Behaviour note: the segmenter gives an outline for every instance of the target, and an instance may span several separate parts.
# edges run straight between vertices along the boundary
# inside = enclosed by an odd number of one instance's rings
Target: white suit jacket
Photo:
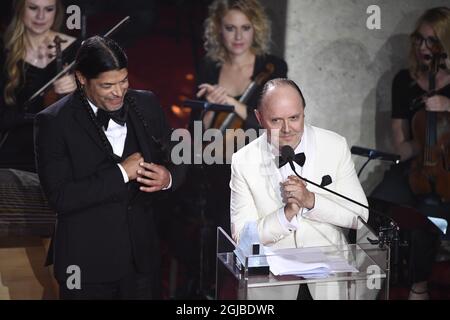
[[[245,224],[256,220],[260,242],[264,245],[274,248],[289,248],[339,245],[346,244],[346,238],[342,228],[356,228],[358,215],[367,221],[368,217],[368,210],[310,184],[307,185],[308,190],[315,193],[315,205],[313,209],[297,215],[298,229],[292,232],[282,226],[277,215],[279,209],[285,207],[282,199],[280,185],[282,177],[275,163],[275,157],[267,140],[268,135],[264,134],[234,154],[232,159],[230,188],[231,194],[230,212],[232,237],[237,243]],[[305,125],[307,139],[305,150],[306,159],[303,169],[303,176],[311,181],[320,184],[323,176],[330,175],[332,182],[328,188],[366,205],[367,200],[357,176],[348,146],[344,137],[330,131],[311,126]],[[339,286],[336,282],[323,285],[308,285],[314,299],[346,299],[346,291],[344,286]],[[298,286],[270,288],[262,296],[255,293],[254,298],[273,299],[296,299]]]

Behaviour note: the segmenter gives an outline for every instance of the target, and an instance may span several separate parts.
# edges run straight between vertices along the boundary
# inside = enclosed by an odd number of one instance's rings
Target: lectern
[[[268,254],[255,254],[254,250],[250,250],[250,254],[242,255],[237,253],[238,246],[220,226],[217,230],[216,299],[223,300],[231,299],[242,300],[265,299],[295,299],[300,284],[308,284],[312,295],[318,299],[379,300],[387,300],[389,292],[389,270],[390,248],[382,242],[380,243],[376,234],[363,220],[359,218],[356,233],[356,243],[344,245],[313,248],[315,253],[319,252],[322,260],[317,262],[329,263],[335,261],[339,261],[348,266],[354,267],[352,271],[339,272],[339,266],[333,265],[330,272],[325,275],[304,275],[300,274],[280,275],[274,275],[267,267],[276,255],[283,255],[287,254],[285,250],[276,250]],[[290,256],[297,255],[301,258],[308,255],[312,248],[294,248],[287,251]]]

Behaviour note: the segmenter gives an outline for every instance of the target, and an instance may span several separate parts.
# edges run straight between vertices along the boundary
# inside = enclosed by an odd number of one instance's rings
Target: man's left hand
[[[299,178],[295,176],[289,176],[287,181],[282,184],[283,191],[286,198],[295,198],[301,207],[308,209],[314,208],[315,202],[315,195],[306,188],[306,183]]]
[[[150,193],[159,191],[168,187],[170,182],[170,172],[163,166],[151,163],[144,162],[140,164],[141,169],[138,172],[138,176],[137,181],[143,185],[140,188],[141,191]]]

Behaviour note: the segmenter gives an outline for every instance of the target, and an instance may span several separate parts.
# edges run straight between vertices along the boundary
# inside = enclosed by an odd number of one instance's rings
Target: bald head
[[[279,87],[285,86],[290,87],[296,91],[300,98],[302,102],[303,108],[307,107],[306,106],[306,103],[303,95],[300,88],[298,86],[295,82],[289,79],[283,78],[278,78],[269,81],[265,84],[261,93],[257,106],[258,110],[260,110],[264,103],[265,97],[270,94],[273,90]]]

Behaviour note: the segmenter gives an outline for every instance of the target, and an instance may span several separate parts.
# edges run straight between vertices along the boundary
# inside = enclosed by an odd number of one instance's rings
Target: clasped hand
[[[295,176],[289,176],[287,181],[281,183],[281,188],[282,192],[283,200],[286,204],[285,209],[285,213],[288,220],[290,221],[299,211],[302,208],[313,209],[315,202],[315,195],[306,188],[307,184],[299,178]]]
[[[163,166],[152,163],[146,163],[144,159],[140,153],[135,153],[131,155],[121,163],[122,166],[126,172],[130,181],[135,180],[141,184],[140,189],[141,191],[150,193],[154,192],[159,191],[168,187],[170,183],[170,172]]]

